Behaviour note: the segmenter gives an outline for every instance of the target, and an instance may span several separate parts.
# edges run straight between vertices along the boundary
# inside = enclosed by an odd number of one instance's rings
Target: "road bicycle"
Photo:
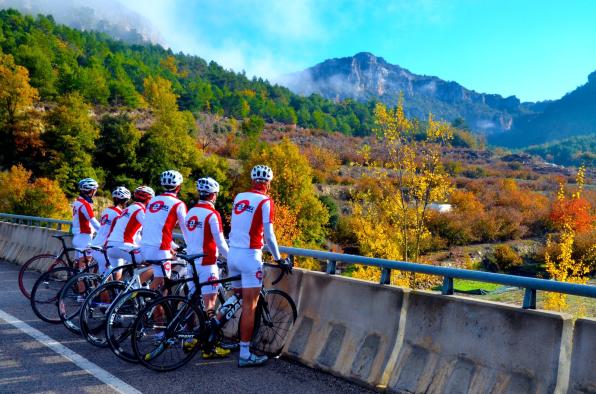
[[[131,337],[133,324],[139,312],[156,299],[162,296],[163,293],[153,290],[141,288],[128,291],[118,296],[116,300],[112,303],[107,312],[107,319],[105,332],[108,345],[115,355],[124,360],[136,364],[138,360],[132,348]],[[220,305],[224,303],[227,298],[229,289],[219,285],[218,290],[218,301]],[[176,280],[170,280],[166,283],[166,287],[189,282],[184,278]],[[225,271],[226,267],[225,263],[218,261],[219,270]]]
[[[97,268],[97,262],[94,259],[86,260],[84,266],[80,268],[76,268],[69,266],[58,266],[53,268],[42,274],[35,283],[31,292],[30,302],[32,309],[36,316],[47,323],[56,324],[61,322],[58,305],[59,295],[66,283],[73,277],[81,272],[95,272]],[[86,250],[74,248],[66,248],[84,254]]]
[[[86,298],[80,310],[79,320],[81,335],[91,344],[98,347],[109,347],[105,333],[107,318],[107,311],[120,295],[134,289],[139,289],[144,288],[148,290],[149,282],[143,283],[142,278],[143,274],[152,270],[154,265],[159,265],[166,278],[164,264],[170,261],[173,268],[183,266],[184,264],[169,259],[150,261],[146,261],[141,264],[137,263],[136,257],[139,253],[140,249],[121,248],[122,251],[130,252],[133,271],[130,277],[123,280],[106,282],[100,285],[91,292]],[[165,281],[164,289],[168,289],[177,294],[183,291],[183,283],[175,281],[177,272],[172,268],[172,274],[175,279],[169,279]]]
[[[240,280],[240,275],[199,283],[195,260],[201,255],[178,255],[181,259],[188,261],[193,270],[193,276],[184,280],[193,281],[196,291],[188,297],[176,296],[168,296],[159,298],[150,304],[141,311],[134,323],[131,342],[134,353],[141,364],[150,369],[161,372],[174,370],[188,363],[200,349],[210,353],[222,338],[223,334],[221,329],[213,327],[200,303],[202,286],[220,284]],[[288,334],[297,318],[297,312],[295,304],[291,297],[281,290],[262,288],[256,308],[255,325],[251,346],[252,351],[274,357],[281,353]],[[281,268],[280,274],[273,284],[279,282],[285,273],[291,273],[291,265],[286,270],[283,266],[267,264],[272,267]],[[236,307],[222,317],[221,328],[227,323],[237,309]]]
[[[71,278],[66,282],[61,291],[58,298],[58,313],[61,321],[67,329],[75,334],[80,335],[81,331],[79,322],[80,310],[84,301],[91,293],[95,289],[100,285],[114,279],[114,274],[119,272],[128,277],[132,276],[133,268],[133,264],[125,264],[113,267],[110,262],[107,252],[110,247],[103,248],[96,246],[90,246],[90,248],[99,252],[103,253],[106,264],[103,274],[99,274],[90,272],[81,272]]]
[[[75,261],[70,257],[69,252],[74,252],[75,249],[66,245],[65,239],[74,236],[71,234],[65,234],[63,235],[52,235],[52,237],[58,239],[62,244],[62,251],[57,255],[48,253],[37,255],[31,258],[22,265],[19,271],[18,278],[18,283],[20,291],[26,298],[30,299],[32,289],[35,283],[43,273],[58,267],[69,267],[73,268],[75,265]]]

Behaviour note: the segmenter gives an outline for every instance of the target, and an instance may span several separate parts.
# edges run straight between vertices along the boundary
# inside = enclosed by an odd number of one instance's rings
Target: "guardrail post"
[[[390,284],[391,274],[391,269],[387,268],[382,268],[380,282],[380,284],[386,284],[384,285]]]
[[[454,282],[452,277],[444,277],[443,282],[442,289],[441,293],[444,295],[453,295],[454,293]]]
[[[536,289],[526,288],[524,294],[523,305],[523,309],[536,309]]]
[[[336,273],[336,261],[331,260],[327,260],[326,263],[326,273],[328,274],[335,275]]]

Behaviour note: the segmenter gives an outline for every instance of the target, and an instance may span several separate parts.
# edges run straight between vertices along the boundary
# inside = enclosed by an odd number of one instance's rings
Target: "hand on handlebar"
[[[290,258],[288,256],[287,258],[276,260],[275,261],[281,268],[286,274],[292,274],[293,264]]]

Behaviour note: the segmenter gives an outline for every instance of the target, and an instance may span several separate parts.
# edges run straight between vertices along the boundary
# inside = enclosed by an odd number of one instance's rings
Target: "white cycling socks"
[[[241,340],[240,345],[240,354],[239,356],[244,359],[248,359],[250,356],[250,342],[242,342]]]

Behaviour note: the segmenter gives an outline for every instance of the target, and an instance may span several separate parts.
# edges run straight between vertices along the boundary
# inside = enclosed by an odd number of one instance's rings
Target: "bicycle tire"
[[[138,360],[132,348],[131,340],[134,323],[140,311],[161,296],[158,291],[147,289],[136,289],[122,294],[113,302],[107,312],[106,330],[105,331],[107,343],[114,354],[123,360],[132,363],[138,363]]]
[[[56,256],[52,254],[42,254],[34,256],[24,263],[19,270],[18,281],[19,288],[21,292],[27,299],[31,299],[31,294],[32,288],[37,280],[43,273],[60,266],[68,267],[67,265],[62,259],[56,258]],[[43,262],[44,259],[48,260],[47,262]],[[41,265],[41,269],[38,267]]]
[[[42,274],[36,282],[31,293],[30,304],[36,316],[47,323],[56,324],[61,322],[58,311],[58,296],[64,285],[71,277],[77,274],[78,270],[68,267],[59,267]]]
[[[286,293],[280,290],[274,289],[264,289],[259,298],[255,315],[255,323],[251,345],[251,350],[258,354],[264,354],[270,357],[277,357],[282,351],[286,341],[287,337],[295,322],[297,317],[297,308],[292,298]]]
[[[81,335],[79,319],[82,302],[78,301],[79,297],[85,298],[91,294],[91,292],[101,284],[102,277],[101,275],[88,272],[82,272],[69,279],[60,293],[58,301],[58,312],[61,321],[68,330],[77,335]],[[84,289],[81,293],[79,289],[80,283],[84,283]]]
[[[132,345],[135,355],[141,364],[147,368],[159,372],[165,372],[177,369],[185,365],[196,355],[200,347],[200,340],[206,331],[203,315],[199,309],[185,298],[177,296],[170,296],[157,299],[140,312],[134,324],[132,335]],[[164,361],[167,357],[163,355],[172,350],[183,357],[179,361],[167,364],[157,364],[158,360]],[[173,319],[177,316],[175,312],[187,306],[186,315],[181,322],[173,323]],[[188,350],[184,350],[184,341],[192,338],[199,339],[199,343]],[[191,320],[191,313],[198,322],[190,329],[181,330],[181,326]],[[159,318],[154,317],[156,308],[161,306],[163,312]],[[162,329],[170,324],[174,324],[170,334]],[[161,339],[155,338],[156,332],[163,332],[165,336]]]
[[[108,345],[105,336],[105,332],[106,314],[107,310],[112,303],[126,288],[126,284],[120,281],[111,281],[98,286],[85,300],[81,308],[79,318],[81,334],[88,342],[97,347],[107,347]]]

